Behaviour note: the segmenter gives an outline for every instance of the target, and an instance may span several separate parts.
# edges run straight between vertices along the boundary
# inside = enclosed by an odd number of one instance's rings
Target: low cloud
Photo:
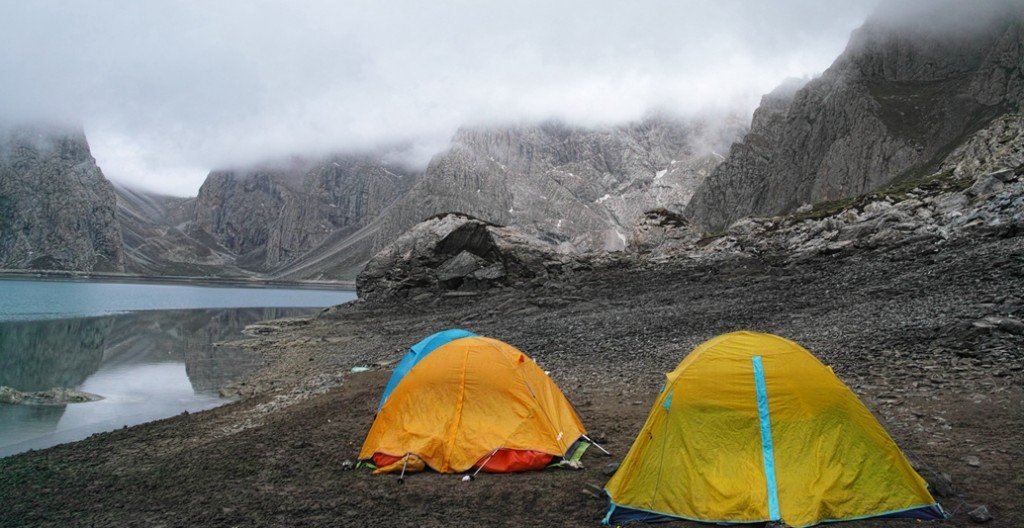
[[[628,3],[595,1],[520,2],[314,1],[225,0],[216,2],[157,0],[138,2],[91,0],[0,3],[0,68],[6,81],[0,100],[0,120],[11,121],[46,118],[77,119],[84,125],[94,154],[108,177],[137,187],[177,195],[194,195],[208,170],[287,155],[367,148],[384,143],[414,143],[420,155],[443,147],[459,125],[557,118],[586,126],[636,120],[655,108],[682,114],[728,109],[749,113],[762,95],[788,77],[820,74],[843,49],[850,34],[875,8],[877,0],[825,3],[815,0],[775,2],[642,0]]]

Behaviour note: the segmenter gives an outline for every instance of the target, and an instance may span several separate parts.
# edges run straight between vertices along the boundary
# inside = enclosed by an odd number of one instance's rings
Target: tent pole
[[[611,454],[600,445],[585,434],[581,434],[581,436],[589,442],[600,450],[606,455],[611,456]]]

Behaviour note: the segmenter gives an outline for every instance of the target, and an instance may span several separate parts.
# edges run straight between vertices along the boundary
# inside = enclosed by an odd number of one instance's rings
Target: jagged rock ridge
[[[982,236],[1013,237],[1024,233],[1024,114],[1015,113],[1003,116],[973,135],[949,156],[940,171],[928,176],[895,183],[873,192],[843,202],[803,206],[790,215],[767,217],[749,217],[735,222],[724,232],[711,236],[682,218],[653,213],[631,236],[631,249],[653,259],[672,257],[711,258],[725,254],[788,254],[794,261],[813,256],[924,242],[939,246],[956,238]]]
[[[965,139],[1001,115],[1018,110],[1024,98],[1024,11],[1016,0],[986,2],[934,2],[894,7],[876,14],[854,34],[846,50],[823,75],[794,91],[790,85],[768,95],[755,113],[749,134],[732,146],[728,156],[699,189],[686,209],[687,216],[705,227],[719,229],[746,215],[769,215],[792,210],[801,205],[857,196],[893,181],[933,173]]]
[[[212,171],[195,201],[193,221],[179,229],[218,255],[232,255],[230,262],[247,272],[294,279],[352,278],[374,254],[427,217],[450,212],[466,213],[499,225],[511,224],[562,251],[624,248],[626,236],[647,209],[663,206],[681,211],[700,182],[721,159],[729,144],[746,129],[736,118],[686,121],[654,118],[627,126],[586,129],[555,123],[526,126],[460,129],[447,151],[436,156],[423,174],[382,160],[386,155],[347,155],[316,161],[298,160],[242,170]]]
[[[384,219],[375,247],[382,248],[416,223],[432,215],[455,211],[469,214],[500,225],[516,226],[523,232],[568,251],[617,250],[625,247],[626,236],[646,210],[658,207],[682,210],[699,184],[721,160],[721,154],[746,128],[735,118],[681,120],[658,117],[629,125],[588,129],[553,122],[537,125],[461,129],[447,151],[433,158],[424,176]]]
[[[113,186],[103,175],[92,156],[82,128],[50,125],[0,127],[0,268],[90,271],[122,271],[124,267],[123,246],[119,227],[115,215],[115,202]]]

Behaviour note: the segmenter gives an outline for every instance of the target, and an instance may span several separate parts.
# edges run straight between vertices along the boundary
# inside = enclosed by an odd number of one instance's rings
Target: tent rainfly
[[[461,472],[474,469],[490,472],[509,472],[543,468],[559,459],[573,459],[582,454],[584,429],[575,411],[557,386],[533,360],[509,344],[485,337],[472,336],[454,339],[438,347],[415,363],[384,400],[359,454],[360,460],[370,461],[382,471],[410,471],[427,467],[442,473]]]
[[[624,460],[605,488],[611,502],[605,524],[682,519],[723,523],[782,521],[796,528],[824,522],[876,517],[903,517],[940,520],[947,516],[928,491],[925,482],[914,470],[889,435],[856,396],[831,370],[798,344],[774,335],[743,331],[721,335],[698,346],[669,374],[646,422]]]
[[[378,407],[378,412],[384,405],[393,390],[415,364],[421,360],[438,347],[460,338],[477,336],[474,333],[460,329],[449,329],[431,335],[412,346],[396,366],[387,384]]]

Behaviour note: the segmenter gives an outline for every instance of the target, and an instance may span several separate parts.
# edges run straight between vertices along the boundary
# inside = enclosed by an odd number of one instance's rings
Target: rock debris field
[[[593,260],[541,280],[466,296],[374,303],[364,301],[329,309],[313,318],[268,322],[254,328],[255,337],[241,344],[264,353],[266,367],[226,390],[242,400],[213,410],[96,435],[76,443],[0,459],[0,526],[599,526],[607,505],[601,493],[607,465],[622,459],[645,418],[664,377],[695,345],[720,333],[743,329],[775,333],[800,343],[833,369],[858,395],[897,441],[953,517],[939,526],[973,526],[987,509],[989,526],[1024,527],[1024,238],[1014,229],[991,233],[967,233],[948,239],[914,239],[867,249],[847,248],[831,254],[733,253],[701,258],[648,259],[629,255]],[[473,481],[429,472],[408,476],[404,482],[348,466],[356,457],[392,365],[420,338],[455,326],[509,342],[534,358],[552,376],[576,407],[591,435],[613,454],[609,457],[592,448],[583,458],[583,470],[564,469],[505,475],[483,474]],[[878,521],[852,521],[842,526],[863,527],[884,524]],[[887,526],[919,525],[912,521],[884,521]],[[676,526],[707,526],[679,520]]]

